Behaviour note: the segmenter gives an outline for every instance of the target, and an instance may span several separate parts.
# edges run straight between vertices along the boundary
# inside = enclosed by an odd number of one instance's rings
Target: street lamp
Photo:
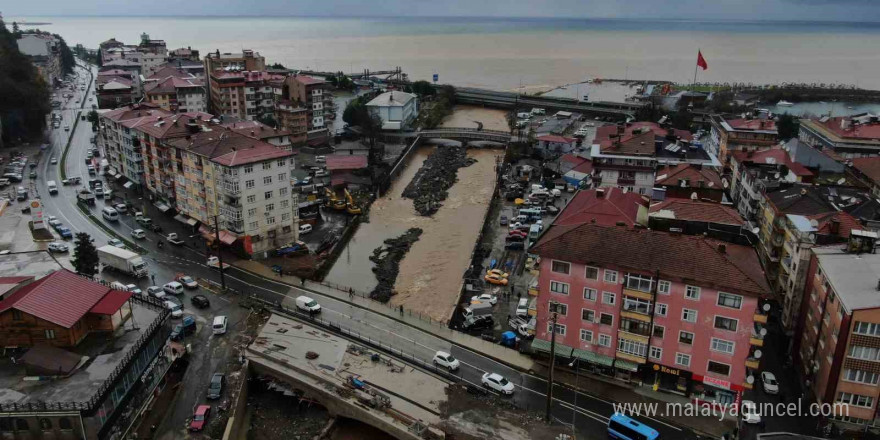
[[[555,359],[555,343],[556,325],[558,316],[557,311],[557,307],[558,303],[551,300],[548,304],[550,315],[550,320],[551,324],[550,329],[551,336],[550,355],[550,363],[548,375],[548,385],[545,418],[545,422],[550,424],[551,418],[551,411],[553,390]]]
[[[219,215],[214,215],[215,238],[216,240],[218,263],[218,270],[220,274],[221,287],[225,292],[226,288],[223,261],[220,243],[219,224]]]

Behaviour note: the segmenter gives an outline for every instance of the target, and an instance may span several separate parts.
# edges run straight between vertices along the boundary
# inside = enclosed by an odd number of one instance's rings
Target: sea
[[[16,21],[51,23],[36,27],[62,35],[69,42],[92,48],[112,37],[130,44],[138,43],[141,33],[167,41],[169,48],[190,47],[205,53],[211,51],[231,52],[249,48],[259,52],[271,63],[280,63],[287,68],[353,72],[390,70],[398,66],[414,80],[432,80],[436,74],[440,83],[504,90],[541,91],[594,78],[636,80],[667,80],[682,83],[693,82],[698,49],[708,62],[708,70],[696,72],[698,83],[780,84],[784,82],[849,85],[880,90],[880,27],[880,23],[658,20],[612,19],[439,18],[195,17],[157,17],[5,16],[7,26]]]

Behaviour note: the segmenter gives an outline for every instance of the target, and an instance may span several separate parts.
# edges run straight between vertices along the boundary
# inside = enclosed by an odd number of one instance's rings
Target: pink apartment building
[[[730,404],[738,401],[742,391],[753,386],[759,364],[757,351],[762,345],[766,315],[759,311],[759,302],[771,292],[753,248],[705,238],[617,226],[584,224],[569,226],[551,226],[531,251],[540,256],[536,335],[531,348],[549,353],[551,323],[548,303],[557,302],[556,354],[580,361],[579,368],[590,368],[608,374],[654,384],[656,388],[685,395],[706,403]]]

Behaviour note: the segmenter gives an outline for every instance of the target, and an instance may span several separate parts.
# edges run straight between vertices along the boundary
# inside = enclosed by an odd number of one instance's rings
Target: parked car
[[[173,295],[178,295],[183,293],[184,289],[182,284],[176,281],[167,282],[163,287],[164,292]]]
[[[203,295],[196,295],[191,298],[191,304],[192,304],[198,308],[206,308],[210,306],[210,303],[207,297]]]
[[[123,214],[125,214],[127,211],[127,207],[124,203],[121,203],[113,205],[114,209],[116,209],[118,213]]]
[[[144,230],[140,229],[133,229],[130,234],[133,238],[138,239],[145,239],[146,235]]]
[[[183,315],[183,308],[182,304],[171,301],[165,300],[164,305],[171,313],[172,318],[181,318]]]
[[[65,239],[69,239],[73,237],[73,235],[70,229],[66,227],[62,226],[57,229],[57,231],[61,237]]]
[[[503,277],[498,274],[494,273],[487,273],[484,279],[487,283],[505,286],[508,285],[508,279]]]
[[[500,218],[500,225],[502,226],[506,226],[508,223],[508,217],[505,215],[501,215]]]
[[[763,371],[761,375],[762,386],[765,393],[770,394],[778,394],[779,390],[779,386],[774,374],[768,371]]]
[[[195,289],[199,287],[198,282],[190,276],[185,275],[177,277],[176,281],[183,285],[185,287],[189,289]]]
[[[53,165],[58,163],[57,158],[53,156],[54,157],[51,157],[50,162],[52,165],[53,163]]]
[[[223,389],[225,382],[225,375],[221,373],[214,373],[211,378],[207,394],[207,399],[217,399],[221,397]]]
[[[68,252],[69,248],[67,244],[58,242],[53,242],[48,245],[48,251],[52,253],[63,253]]]
[[[156,286],[149,286],[147,289],[147,294],[155,298],[160,299],[164,298],[166,294],[162,287]]]
[[[460,362],[450,354],[446,352],[441,351],[437,351],[434,356],[433,361],[434,366],[441,366],[446,368],[450,371],[456,371],[460,366]]]
[[[497,296],[493,294],[488,293],[484,293],[477,296],[473,296],[471,299],[472,302],[487,302],[492,305],[497,304],[498,300]]]
[[[313,230],[313,226],[310,224],[301,224],[299,227],[299,233],[300,235],[304,235],[309,233]]]
[[[502,376],[496,373],[490,373],[486,372],[482,377],[481,381],[484,386],[506,395],[512,395],[515,389],[514,385]]]
[[[319,313],[321,310],[321,306],[313,299],[309,297],[305,296],[300,296],[296,298],[295,303],[297,308],[303,311],[311,314],[314,313]]]
[[[137,285],[133,284],[129,284],[127,285],[126,286],[126,290],[134,294],[139,295],[143,295],[143,292]]]
[[[170,336],[172,341],[178,341],[182,339],[187,335],[195,333],[196,329],[196,325],[195,318],[191,315],[185,315],[180,324],[175,325]]]
[[[62,223],[54,216],[49,216],[47,222],[53,229],[57,229],[58,226],[62,226]]]
[[[192,431],[201,431],[205,426],[210,416],[211,409],[211,405],[198,405],[194,413],[192,420],[190,423],[189,430]]]
[[[748,400],[742,400],[740,408],[740,412],[742,417],[743,422],[749,424],[758,424],[761,422],[761,418],[757,410],[757,406],[755,402]]]

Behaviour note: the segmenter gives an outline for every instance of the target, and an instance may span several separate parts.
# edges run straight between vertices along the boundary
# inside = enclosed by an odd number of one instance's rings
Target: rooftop
[[[742,225],[746,222],[735,209],[721,204],[684,199],[670,198],[650,206],[650,217],[657,217],[702,222],[733,225]]]
[[[814,173],[801,164],[792,160],[788,152],[781,148],[773,148],[759,151],[736,151],[732,152],[732,159],[738,163],[746,165],[753,164],[759,165],[763,164],[774,165],[785,165],[793,173],[797,176],[806,177],[815,175]]]
[[[222,123],[221,125],[239,134],[260,139],[267,139],[281,136],[290,135],[289,131],[270,127],[258,121],[252,121],[239,119],[226,123]]]
[[[827,279],[840,300],[848,310],[870,309],[880,307],[880,296],[877,289],[877,280],[880,273],[880,254],[853,254],[844,252],[845,246],[841,245],[818,247],[812,249]]]
[[[224,166],[232,167],[252,163],[292,156],[293,153],[253,137],[247,136],[219,125],[211,125],[206,129],[172,140],[169,144],[180,149],[184,149],[207,158],[214,162]]]
[[[646,121],[638,121],[621,125],[606,125],[597,128],[594,142],[604,146],[611,145],[614,139],[619,133],[621,142],[625,142],[631,138],[651,131],[656,136],[665,137],[670,134],[675,137],[688,142],[693,140],[692,134],[688,131],[684,130],[666,128],[657,123]]]
[[[359,155],[328,155],[326,158],[326,166],[328,171],[347,170],[353,170],[366,168],[368,164],[368,160],[367,156]]]
[[[632,227],[639,223],[639,212],[648,206],[648,199],[636,192],[625,192],[618,188],[604,188],[579,191],[557,216],[553,224],[568,226],[594,223],[601,225],[612,226],[620,222],[625,223],[627,227]]]
[[[666,185],[679,186],[682,180],[686,181],[688,187],[701,188],[709,188],[723,190],[721,176],[714,169],[686,163],[682,163],[674,166],[662,166],[657,169],[656,174],[655,184],[660,185]]]
[[[775,189],[767,189],[765,196],[769,203],[781,214],[795,214],[808,216],[832,212],[845,211],[849,212],[870,201],[872,197],[858,188],[850,187],[842,187],[803,185],[785,185]]]
[[[323,79],[313,77],[304,75],[296,75],[289,77],[295,81],[307,85],[318,84],[322,84],[327,82]]]
[[[17,252],[4,255],[0,255],[0,276],[8,279],[25,276],[37,278],[41,278],[63,268],[62,266],[50,253],[41,251],[35,252]]]
[[[880,184],[880,157],[864,157],[862,158],[857,158],[851,159],[852,163],[852,167],[859,171],[863,175],[872,181],[876,184]]]
[[[380,106],[384,107],[393,106],[402,106],[414,99],[416,99],[416,95],[400,91],[388,91],[377,96],[366,104],[368,106]]]
[[[545,135],[535,138],[539,141],[547,142],[562,143],[570,144],[576,141],[576,139],[568,137],[556,135]]]
[[[820,119],[813,119],[801,121],[810,128],[819,129],[827,135],[831,135],[837,138],[836,141],[856,141],[869,142],[872,144],[880,143],[880,116],[866,113],[856,115],[840,117],[824,117]]]
[[[563,226],[553,225],[540,239],[532,251],[542,257],[584,264],[613,265],[619,268],[651,273],[658,269],[662,277],[673,277],[720,289],[758,296],[766,295],[771,292],[756,254],[752,247],[727,243],[700,236],[681,235],[643,229],[632,229],[615,226],[585,224],[578,226]]]
[[[738,119],[729,119],[724,121],[732,130],[741,131],[755,131],[776,132],[777,130],[775,122],[773,119],[768,119],[754,118],[752,119],[744,118]]]

